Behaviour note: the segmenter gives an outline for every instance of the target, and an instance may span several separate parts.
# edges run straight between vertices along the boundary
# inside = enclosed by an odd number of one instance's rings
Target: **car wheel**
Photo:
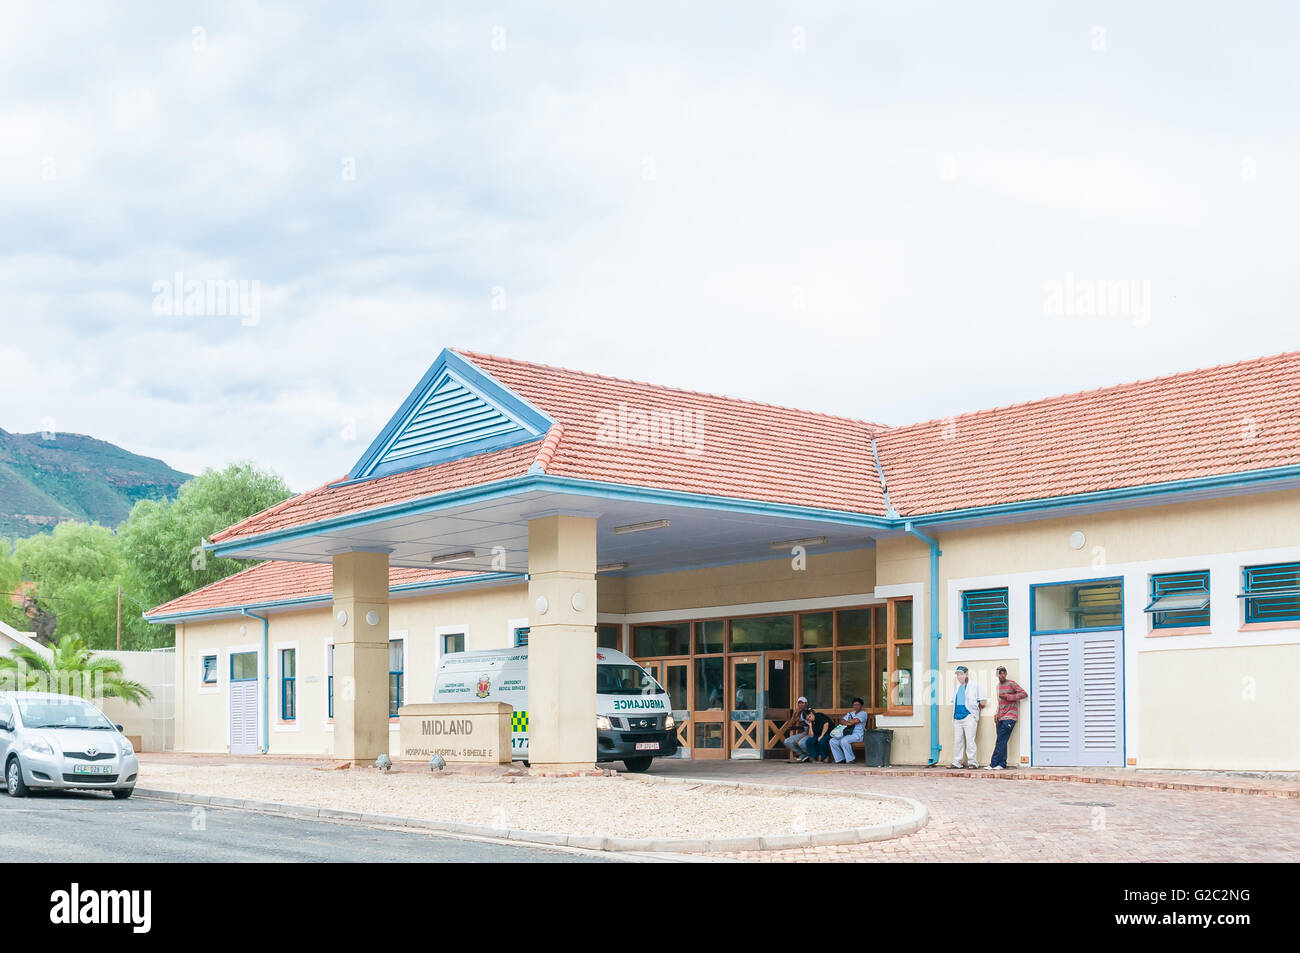
[[[115,799],[121,800],[130,798],[133,793],[133,787],[131,788],[127,788],[113,789],[112,793]]]
[[[24,780],[18,759],[14,756],[8,763],[6,770],[6,790],[10,797],[19,798],[27,796],[29,790]]]
[[[653,760],[651,757],[624,758],[624,764],[629,772],[638,773],[648,770]]]

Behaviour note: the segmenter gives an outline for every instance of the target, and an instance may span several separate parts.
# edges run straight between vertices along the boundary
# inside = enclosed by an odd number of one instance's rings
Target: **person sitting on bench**
[[[841,724],[844,728],[840,737],[831,737],[830,747],[835,763],[854,763],[855,755],[852,749],[852,743],[863,741],[868,714],[864,709],[864,702],[862,698],[854,697],[852,710],[844,714]]]

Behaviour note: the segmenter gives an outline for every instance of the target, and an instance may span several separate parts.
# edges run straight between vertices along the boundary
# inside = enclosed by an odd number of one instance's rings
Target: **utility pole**
[[[121,607],[122,589],[120,585],[117,588],[117,650],[121,651]]]

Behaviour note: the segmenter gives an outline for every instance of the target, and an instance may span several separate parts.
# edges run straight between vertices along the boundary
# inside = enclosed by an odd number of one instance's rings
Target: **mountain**
[[[171,498],[190,476],[175,470],[159,460],[133,454],[113,444],[78,434],[13,434],[0,429],[0,537],[24,537],[52,529],[59,522],[72,519],[116,527],[125,519],[134,503],[141,499]]]

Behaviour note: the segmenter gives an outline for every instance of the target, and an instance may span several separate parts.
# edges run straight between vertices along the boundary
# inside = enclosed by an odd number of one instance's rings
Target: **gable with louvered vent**
[[[549,419],[458,355],[445,350],[349,475],[351,479],[362,479],[444,462],[540,439],[550,425]]]

